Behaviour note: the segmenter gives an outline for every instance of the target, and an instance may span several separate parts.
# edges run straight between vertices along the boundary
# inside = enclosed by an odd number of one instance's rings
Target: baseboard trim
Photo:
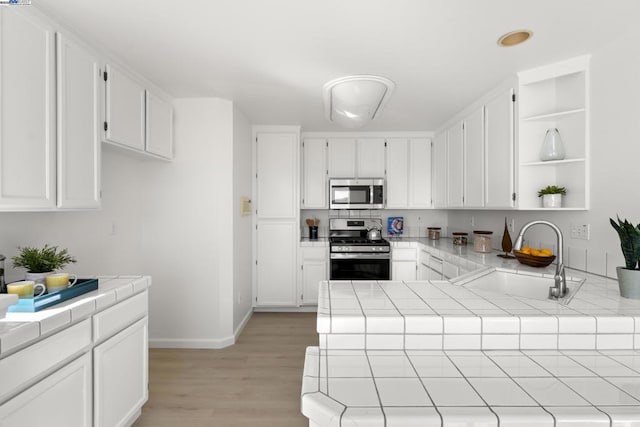
[[[196,349],[221,349],[233,345],[235,341],[234,336],[230,336],[219,339],[149,339],[149,348],[173,348]]]
[[[278,307],[258,306],[253,308],[254,312],[309,312],[317,312],[317,305],[309,305],[311,306],[289,307]]]
[[[240,335],[244,329],[246,325],[250,319],[253,313],[253,309],[250,308],[246,314],[243,319],[235,330],[234,333],[234,344],[236,340],[237,341]]]

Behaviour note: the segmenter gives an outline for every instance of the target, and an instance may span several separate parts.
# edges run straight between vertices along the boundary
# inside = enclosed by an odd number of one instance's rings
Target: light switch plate
[[[590,234],[590,225],[588,224],[572,224],[571,227],[571,237],[575,239],[588,240],[589,240]]]

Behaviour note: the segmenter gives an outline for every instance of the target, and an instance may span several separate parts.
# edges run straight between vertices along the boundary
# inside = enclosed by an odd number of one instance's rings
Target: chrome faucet
[[[531,226],[539,224],[546,225],[553,229],[556,234],[558,255],[556,267],[556,271],[554,276],[555,286],[549,288],[549,297],[560,298],[564,297],[567,291],[564,262],[563,261],[563,236],[561,231],[558,226],[548,221],[540,220],[534,220],[524,225],[521,229],[516,239],[513,249],[516,250],[521,250],[523,245],[523,237],[525,233]]]

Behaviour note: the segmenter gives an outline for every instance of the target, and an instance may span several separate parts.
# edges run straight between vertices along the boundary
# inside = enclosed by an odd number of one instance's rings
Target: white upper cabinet
[[[409,169],[409,208],[428,208],[432,207],[431,178],[431,140],[428,138],[413,138],[409,140]]]
[[[482,106],[464,118],[464,205],[465,207],[476,208],[480,208],[484,206],[484,119],[484,109]]]
[[[562,210],[582,210],[589,209],[589,187],[588,158],[590,138],[589,127],[590,106],[589,101],[589,56],[583,56],[519,73],[518,172],[518,208],[529,210],[542,209],[541,200],[537,195],[538,190],[550,185],[566,187],[568,193],[563,198]],[[546,132],[551,129],[558,129],[566,155],[561,159],[543,161],[539,156]]]
[[[447,186],[447,170],[448,158],[447,160],[448,151],[447,147],[448,143],[448,135],[446,131],[443,131],[435,136],[433,150],[433,159],[432,163],[433,167],[433,207],[437,209],[447,207]]]
[[[363,138],[359,139],[345,138],[328,138],[328,174],[329,178],[379,178],[384,177],[385,171],[385,138]]]
[[[323,138],[305,138],[303,145],[303,180],[302,207],[309,209],[326,209],[328,205],[327,157],[327,141]]]
[[[4,210],[34,210],[55,208],[56,201],[55,175],[56,171],[55,144],[55,32],[49,23],[17,7],[0,7],[0,208]]]
[[[508,89],[485,104],[485,121],[486,125],[485,138],[485,176],[486,180],[485,195],[485,207],[490,208],[513,208],[515,203],[513,198],[515,182],[514,171],[514,151],[515,147],[514,136],[514,112],[515,98],[513,89]]]
[[[170,102],[146,90],[146,142],[145,146],[146,152],[162,158],[169,160],[173,159],[173,109]]]
[[[57,33],[57,81],[58,87],[57,142],[57,207],[68,209],[96,208],[100,206],[100,168],[101,150],[99,132],[100,120],[99,93],[101,82],[98,59],[89,51],[59,33]]]
[[[296,133],[259,133],[257,139],[256,159],[257,177],[257,200],[258,218],[262,219],[269,218],[296,218],[299,207],[297,204],[298,198],[296,194],[298,178],[297,176],[298,170],[296,166],[298,159],[298,139]]]
[[[386,208],[406,208],[409,204],[408,192],[409,182],[408,169],[409,141],[405,138],[391,138],[387,140],[387,153],[386,198]]]
[[[113,65],[106,65],[105,129],[105,141],[117,144],[143,152],[145,148],[145,88]]]
[[[450,208],[456,208],[463,207],[464,203],[463,196],[463,145],[463,122],[458,122],[447,130],[448,139],[447,170],[447,179],[448,183],[447,194],[447,206]]]
[[[386,165],[387,202],[386,207],[391,208],[431,208],[431,142],[429,138],[388,138],[387,143]]]
[[[328,148],[327,152],[328,156],[328,171],[329,178],[352,178],[356,177],[356,148],[357,144],[355,139],[339,138],[330,138],[328,141]]]
[[[385,171],[385,138],[364,138],[357,140],[357,163],[356,176],[359,178],[379,178],[384,177]]]

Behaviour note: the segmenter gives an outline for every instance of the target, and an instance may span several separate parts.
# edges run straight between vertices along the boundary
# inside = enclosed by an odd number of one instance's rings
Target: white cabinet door
[[[433,202],[434,208],[447,208],[447,161],[448,163],[447,154],[448,136],[446,131],[445,131],[435,136],[434,140],[433,155],[433,193]]]
[[[459,268],[458,266],[447,261],[443,261],[443,267],[442,274],[444,279],[450,279],[459,276]]]
[[[57,162],[57,208],[98,208],[100,204],[100,180],[101,152],[99,132],[100,121],[99,90],[101,85],[99,61],[92,53],[58,33],[57,38],[57,66],[58,108],[57,121],[58,125]]]
[[[2,7],[0,13],[0,208],[29,210],[33,209],[54,208],[56,203],[55,170],[55,54],[54,31],[48,23],[16,7]]]
[[[145,148],[147,152],[165,159],[169,160],[173,159],[173,109],[171,103],[146,90],[146,141]]]
[[[113,66],[107,65],[106,97],[105,112],[106,123],[105,141],[117,144],[143,152],[145,148],[145,90],[141,85]]]
[[[327,143],[325,139],[321,138],[306,138],[303,144],[303,184],[302,207],[309,209],[326,209],[328,205],[327,158]]]
[[[298,245],[296,229],[300,226],[297,221],[287,220],[267,220],[257,222],[256,251],[256,306],[293,306],[297,305],[296,296],[296,249]]]
[[[336,138],[328,140],[328,171],[329,178],[352,178],[356,177],[356,139]]]
[[[484,206],[484,106],[469,115],[464,119],[464,205],[466,207],[480,208]]]
[[[310,259],[308,260],[304,260],[302,267],[303,286],[302,293],[302,305],[317,305],[318,301],[318,286],[320,281],[328,280],[327,273],[328,275],[328,263],[326,259]]]
[[[416,261],[392,261],[392,280],[403,281],[415,281],[417,276],[417,265]]]
[[[92,427],[92,363],[91,354],[88,353],[63,367],[0,406],[0,426],[7,427],[43,426],[52,427]]]
[[[93,349],[94,363],[94,427],[112,427],[128,425],[133,421],[148,397],[148,341],[147,318],[145,317]]]
[[[514,190],[514,105],[513,90],[511,89],[493,99],[485,105],[486,125],[486,153],[485,157],[486,185],[485,206],[489,208],[514,208],[513,196]]]
[[[385,139],[381,138],[365,138],[357,140],[357,165],[356,176],[359,178],[380,178],[384,177],[385,171]]]
[[[448,138],[447,170],[448,192],[447,203],[449,207],[462,207],[464,203],[463,196],[463,122],[458,122],[447,130]]]
[[[256,160],[257,180],[256,184],[258,217],[262,219],[271,218],[295,218],[299,210],[298,195],[298,142],[297,134],[291,133],[258,133],[257,138]]]
[[[409,175],[408,182],[409,199],[408,208],[431,208],[431,140],[427,138],[414,138],[409,140],[409,164],[408,171]]]
[[[418,265],[418,280],[429,280],[429,271],[430,271],[427,264],[420,262]]]
[[[387,199],[386,204],[386,208],[406,208],[409,206],[408,193],[409,184],[408,179],[408,157],[409,143],[407,139],[403,138],[389,138],[387,142],[386,171],[386,195]]]

